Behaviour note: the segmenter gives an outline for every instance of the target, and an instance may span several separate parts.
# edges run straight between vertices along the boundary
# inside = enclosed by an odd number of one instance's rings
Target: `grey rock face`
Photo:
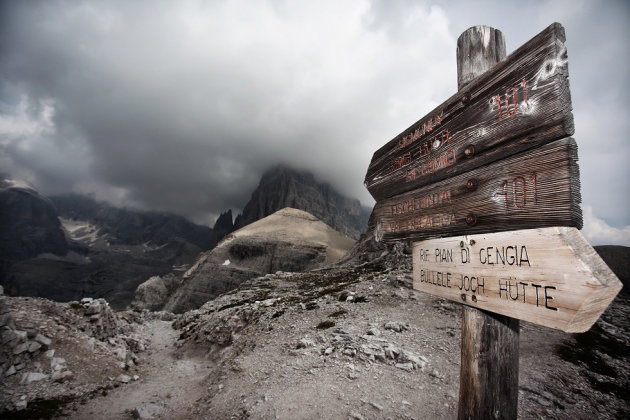
[[[0,260],[13,261],[34,257],[41,253],[51,253],[57,255],[65,255],[69,249],[54,206],[52,202],[40,195],[36,191],[23,188],[9,188],[4,182],[0,180]]]
[[[253,193],[242,214],[237,217],[234,224],[237,229],[270,215],[277,211],[287,207],[303,210],[313,215],[338,231],[354,239],[358,239],[361,234],[366,231],[369,211],[363,208],[358,200],[345,197],[333,189],[330,185],[319,182],[310,173],[296,170],[283,166],[277,166],[264,173],[259,185]]]
[[[164,276],[154,276],[145,282],[139,285],[135,293],[134,299],[131,304],[132,309],[142,310],[159,311],[164,307],[170,297],[176,289],[180,282],[174,275],[169,274]]]
[[[224,237],[233,232],[236,228],[233,222],[232,212],[231,209],[220,215],[217,219],[213,228],[213,234],[215,243],[219,243]]]

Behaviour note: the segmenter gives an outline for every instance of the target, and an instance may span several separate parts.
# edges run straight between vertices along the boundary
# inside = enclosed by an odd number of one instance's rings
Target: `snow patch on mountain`
[[[70,219],[60,217],[59,219],[65,231],[70,239],[88,245],[92,245],[100,239],[104,237],[104,235],[99,235],[100,228],[86,221]]]

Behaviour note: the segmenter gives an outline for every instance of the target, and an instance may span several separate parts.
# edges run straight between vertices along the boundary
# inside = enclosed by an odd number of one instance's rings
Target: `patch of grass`
[[[341,292],[350,285],[358,282],[360,278],[360,274],[356,271],[339,273],[340,272],[322,272],[316,273],[302,277],[298,286],[304,299],[303,302],[314,300]]]
[[[605,394],[613,394],[627,402],[630,401],[630,389],[626,386],[621,386],[614,381],[599,380],[596,376],[587,372],[586,374],[586,378],[592,387],[597,390]]]
[[[358,268],[361,272],[361,274],[374,273],[380,273],[386,271],[386,267],[382,264],[378,263],[375,263],[371,264],[367,264],[363,266]]]
[[[331,328],[335,326],[335,322],[328,320],[327,321],[323,321],[319,323],[316,327],[318,329],[327,329]]]
[[[289,296],[281,297],[279,302],[284,303],[290,304],[293,303],[299,303],[303,301],[303,298],[299,296],[291,295]]]
[[[71,397],[63,397],[58,399],[38,400],[30,401],[26,409],[21,411],[13,412],[6,412],[2,413],[2,419],[50,419],[58,416],[67,404],[75,400]],[[92,393],[88,396],[90,397],[95,393]]]
[[[626,349],[623,343],[619,343],[615,338],[610,336],[596,324],[590,330],[584,333],[572,335],[576,343],[568,341],[558,346],[557,351],[561,358],[576,365],[585,365],[590,371],[615,378],[617,377],[617,372],[599,355],[597,349],[615,358],[623,357]]]

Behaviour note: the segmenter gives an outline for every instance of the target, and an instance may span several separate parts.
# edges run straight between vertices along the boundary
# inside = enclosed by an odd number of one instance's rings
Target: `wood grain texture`
[[[458,408],[458,419],[494,418],[515,419],[518,405],[518,378],[519,320],[464,306],[462,310],[462,330],[460,384],[460,398]],[[490,28],[474,27],[461,34],[458,40],[457,62],[458,76],[458,87],[460,91],[468,84],[483,72],[505,58],[505,42],[501,33]],[[493,44],[492,40],[493,36],[497,39]]]
[[[422,241],[413,244],[413,266],[414,288],[438,296],[477,308],[568,332],[586,332],[601,315],[622,288],[622,284],[616,276],[605,264],[577,229],[569,227],[551,227],[498,233],[460,236]]]
[[[419,240],[447,236],[553,226],[563,226],[582,227],[582,220],[579,172],[577,161],[577,145],[572,138],[562,139],[437,183],[380,201],[375,205],[370,223],[377,239],[389,242],[404,240]],[[475,219],[473,224],[468,219],[472,214]]]
[[[554,23],[513,53],[506,59],[474,79],[454,95],[375,152],[366,174],[365,185],[377,201],[412,190],[504,158],[530,148],[537,147],[554,140],[572,135],[574,131],[568,76],[568,59],[565,44],[564,28],[559,24]],[[474,145],[474,154],[466,153]]]
[[[479,75],[484,73],[506,58],[506,53],[505,40],[501,31],[491,27],[481,25],[470,28],[462,33],[458,39],[456,52],[458,65],[457,69],[458,83],[458,89],[461,89],[473,80]]]
[[[519,320],[463,306],[462,311],[462,333],[460,386],[458,412],[458,419],[516,419],[518,403],[519,345]]]

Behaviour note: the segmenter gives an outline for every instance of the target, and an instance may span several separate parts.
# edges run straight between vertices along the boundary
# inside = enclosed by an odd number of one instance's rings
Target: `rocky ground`
[[[141,338],[133,333],[131,325],[124,329],[122,319],[113,313],[105,301],[88,299],[70,304],[61,304],[41,299],[27,298],[9,298],[0,295],[0,319],[2,346],[0,357],[2,376],[0,404],[4,416],[28,408],[28,412],[46,414],[48,408],[56,406],[63,402],[87,396],[116,382],[114,378],[133,365],[136,358],[130,347],[138,350],[142,348]]]
[[[306,273],[277,273],[246,281],[240,287],[170,321],[168,313],[122,312],[115,315],[115,326],[104,328],[90,328],[97,301],[105,318],[110,314],[102,300],[59,304],[37,299],[3,298],[3,314],[14,321],[3,325],[3,350],[5,331],[19,331],[16,346],[24,343],[27,348],[15,357],[15,346],[11,347],[10,366],[25,365],[8,376],[8,362],[3,365],[1,416],[8,418],[66,417],[79,419],[172,418],[417,418],[455,418],[457,413],[460,355],[460,305],[411,290],[410,258],[398,255],[394,260],[384,257],[356,267],[334,267]],[[629,296],[621,295],[590,332],[575,336],[521,322],[519,418],[627,418],[630,414]],[[40,342],[42,347],[30,353],[31,342]],[[51,340],[48,344],[37,341],[37,333]],[[30,381],[29,372],[46,376]],[[29,325],[25,325],[22,314],[28,315]]]

